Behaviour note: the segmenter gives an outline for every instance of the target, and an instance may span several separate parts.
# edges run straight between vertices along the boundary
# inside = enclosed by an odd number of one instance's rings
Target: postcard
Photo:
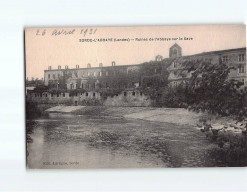
[[[26,164],[28,169],[77,169],[144,168],[233,167],[242,167],[247,166],[247,96],[246,51],[246,25],[223,25],[151,26],[111,27],[58,27],[52,28],[38,27],[25,29],[25,56],[26,144]]]

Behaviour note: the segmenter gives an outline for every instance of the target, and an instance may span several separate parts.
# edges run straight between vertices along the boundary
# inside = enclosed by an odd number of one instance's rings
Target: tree
[[[228,77],[230,71],[235,67],[224,64],[220,62],[215,64],[208,60],[196,60],[185,60],[182,64],[183,68],[180,72],[187,70],[192,73],[188,83],[188,87],[185,94],[186,100],[187,105],[188,103],[189,109],[196,111],[208,111],[214,114],[218,114],[222,116],[228,116],[230,115],[240,117],[247,116],[246,105],[245,106],[246,95],[246,91],[241,88],[242,83],[236,80],[230,79]]]

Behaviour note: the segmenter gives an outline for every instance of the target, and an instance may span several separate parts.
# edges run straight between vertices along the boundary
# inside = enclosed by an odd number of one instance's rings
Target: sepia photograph
[[[228,25],[199,25],[165,26],[96,27],[86,27],[26,28],[24,34],[25,56],[25,93],[26,165],[27,169],[99,169],[122,168],[182,168],[215,167],[247,167],[247,91],[246,46],[246,26],[242,24]]]

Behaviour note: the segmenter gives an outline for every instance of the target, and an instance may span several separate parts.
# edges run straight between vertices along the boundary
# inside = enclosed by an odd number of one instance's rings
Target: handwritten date
[[[97,32],[97,28],[87,28],[83,29],[72,29],[68,30],[64,29],[55,29],[51,31],[53,32],[49,33],[48,34],[46,29],[41,29],[43,30],[37,29],[36,32],[36,36],[42,36],[49,35],[54,36],[69,35],[73,35],[77,33],[83,35],[84,37],[88,35],[92,35],[96,33]]]

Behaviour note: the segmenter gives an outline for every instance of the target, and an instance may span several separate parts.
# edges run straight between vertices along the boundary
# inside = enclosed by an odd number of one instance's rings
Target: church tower
[[[182,56],[182,49],[176,42],[174,45],[170,47],[169,54],[169,58],[177,58]]]

